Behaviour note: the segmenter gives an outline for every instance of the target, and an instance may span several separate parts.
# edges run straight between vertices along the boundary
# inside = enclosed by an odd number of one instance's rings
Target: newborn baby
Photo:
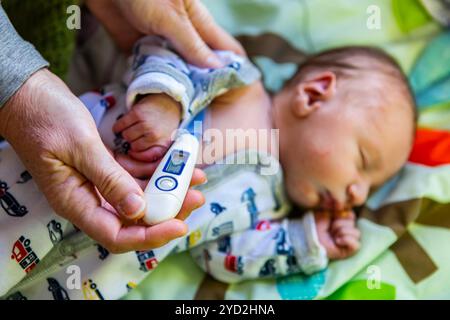
[[[247,129],[257,129],[270,135],[270,129],[279,129],[279,144],[270,137],[269,153],[279,156],[284,175],[285,189],[291,201],[299,207],[315,210],[314,217],[318,238],[330,259],[341,259],[352,255],[359,247],[360,232],[355,225],[355,215],[351,208],[363,205],[370,192],[394,175],[407,160],[413,141],[416,115],[414,101],[406,79],[396,62],[380,50],[366,47],[346,47],[323,52],[313,56],[303,63],[281,91],[271,97],[260,82],[232,90],[214,99],[206,111],[203,129],[216,129],[223,133],[230,129],[241,129],[244,136]],[[166,93],[141,96],[128,113],[116,122],[112,129],[130,143],[129,156],[140,161],[156,161],[162,157],[170,144],[172,132],[180,125],[181,105]],[[217,142],[213,161],[216,161],[249,146],[225,142],[212,140],[207,142],[208,146]]]

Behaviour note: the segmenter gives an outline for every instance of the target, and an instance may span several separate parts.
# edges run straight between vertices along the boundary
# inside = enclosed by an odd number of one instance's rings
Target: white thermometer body
[[[196,137],[188,133],[183,133],[174,142],[165,155],[152,176],[144,192],[147,203],[147,209],[143,221],[151,226],[173,218],[179,213],[190,184],[198,154],[199,143]]]

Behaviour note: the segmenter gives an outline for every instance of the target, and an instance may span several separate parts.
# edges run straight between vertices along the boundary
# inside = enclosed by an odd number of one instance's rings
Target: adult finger
[[[185,220],[192,212],[193,211],[204,205],[205,201],[205,199],[203,195],[200,191],[190,189],[192,190],[189,190],[185,198],[181,209],[179,213],[176,217],[177,219],[181,220]]]
[[[232,51],[240,55],[245,55],[245,51],[240,43],[233,37],[216,23],[214,19],[205,6],[199,1],[193,1],[191,6],[188,7],[188,15],[193,25],[198,32],[200,36],[209,47],[216,50],[223,50]]]
[[[178,17],[169,23],[165,29],[161,30],[162,35],[168,38],[177,51],[189,62],[200,67],[220,68],[224,65],[217,56],[207,45],[203,40],[187,16],[185,17]]]
[[[180,220],[173,219],[151,227],[139,225],[135,225],[123,226],[119,218],[112,213],[103,208],[99,208],[91,214],[84,214],[81,219],[77,221],[76,225],[88,235],[101,244],[110,251],[114,253],[121,253],[134,250],[148,250],[160,247],[174,239],[185,235],[188,229],[186,224]]]
[[[142,190],[130,174],[119,165],[109,153],[102,143],[99,137],[93,141],[86,143],[74,153],[75,162],[75,167],[97,188],[100,193],[117,211],[122,216],[129,219],[135,219],[144,214],[146,205]]]

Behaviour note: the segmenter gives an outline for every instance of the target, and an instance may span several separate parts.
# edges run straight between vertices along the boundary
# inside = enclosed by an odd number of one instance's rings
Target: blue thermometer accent
[[[181,175],[189,157],[190,153],[186,151],[180,150],[173,150],[170,155],[169,159],[166,163],[162,171],[168,173],[177,175]]]
[[[174,178],[170,176],[161,176],[156,180],[155,185],[159,190],[164,191],[171,191],[175,189],[178,185],[178,181]]]
[[[180,210],[190,184],[199,150],[199,142],[196,137],[188,133],[184,133],[179,135],[166,154],[154,172],[144,192],[146,199],[146,212],[143,221],[151,226],[176,217]]]

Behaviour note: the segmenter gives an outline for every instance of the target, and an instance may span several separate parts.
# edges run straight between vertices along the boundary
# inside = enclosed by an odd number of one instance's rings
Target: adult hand
[[[211,49],[233,51],[238,54],[244,55],[245,53],[241,45],[229,34],[216,24],[214,20],[203,4],[198,0],[114,0],[113,4],[108,0],[88,0],[87,4],[91,11],[105,27],[122,49],[129,50],[134,42],[142,35],[155,34],[160,35],[168,39],[180,54],[189,62],[201,67],[219,67],[223,65]]]
[[[61,80],[46,69],[42,69],[31,76],[19,90],[0,110],[0,134],[11,144],[56,213],[70,221],[92,238],[114,253],[136,250],[145,250],[161,246],[173,239],[184,235],[187,231],[187,227],[183,221],[175,219],[151,227],[134,225],[124,226],[123,219],[134,220],[144,216],[145,204],[142,189],[129,173],[122,168],[108,151],[101,140],[92,117],[82,103],[70,91]],[[204,201],[202,194],[198,191],[190,190],[185,200],[180,217],[184,217],[195,208],[200,206]],[[206,178],[200,170],[193,179],[194,184],[202,183]],[[108,205],[104,203],[103,198],[107,201]]]

